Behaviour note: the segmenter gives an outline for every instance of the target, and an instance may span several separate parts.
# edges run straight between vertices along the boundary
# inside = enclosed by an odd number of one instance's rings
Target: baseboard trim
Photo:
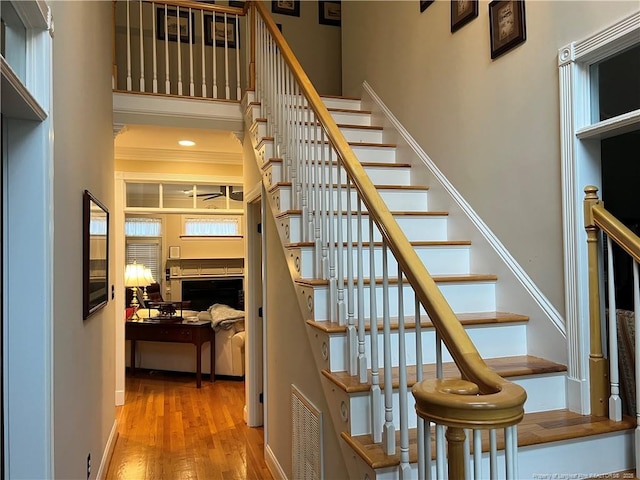
[[[115,395],[115,404],[116,406],[120,406],[124,405],[125,401],[125,391],[123,390],[116,390]]]
[[[99,480],[105,479],[112,456],[119,433],[118,432],[118,421],[119,420],[115,419],[109,436],[107,441],[96,477]]]
[[[269,445],[265,445],[265,462],[267,467],[274,479],[279,480],[288,480],[286,475],[284,471],[280,465]]]
[[[500,241],[468,203],[448,180],[435,164],[377,95],[370,85],[365,80],[362,87],[366,93],[377,106],[381,112],[437,180],[478,230],[513,274],[521,283],[527,292],[531,296],[548,318],[566,339],[566,326],[560,313],[548,300]]]

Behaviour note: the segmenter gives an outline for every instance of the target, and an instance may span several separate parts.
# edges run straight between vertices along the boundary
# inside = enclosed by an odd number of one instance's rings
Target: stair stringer
[[[518,312],[529,316],[530,320],[527,329],[527,348],[529,354],[569,366],[569,376],[571,376],[571,368],[568,350],[565,320],[499,240],[468,203],[442,173],[431,159],[411,136],[377,95],[368,83],[363,82],[362,108],[372,111],[372,123],[384,126],[382,141],[397,144],[397,161],[411,164],[412,179],[414,184],[429,184],[429,208],[449,212],[448,232],[451,238],[468,238],[473,246],[471,270],[476,271],[491,271],[500,278],[496,288],[496,310]]]
[[[316,366],[316,372],[320,379],[326,401],[329,406],[329,415],[335,435],[340,438],[340,433],[346,430],[343,409],[340,403],[333,401],[336,393],[339,389],[321,373],[327,360],[323,357],[323,348],[313,348],[318,345],[317,330],[307,324],[306,329],[308,339]],[[313,295],[309,295],[310,286],[304,286],[295,281],[299,275],[293,263],[285,260],[289,269],[291,280],[294,285],[302,318],[313,318]],[[358,456],[348,444],[342,438],[339,442],[343,457],[349,473],[349,478],[359,478],[362,474],[362,464]],[[280,227],[277,216],[281,212],[272,195],[266,195],[266,203],[278,226],[277,230],[286,259],[288,252],[286,245],[289,241],[286,231]],[[254,142],[254,155],[259,168],[263,162],[263,156],[256,150],[256,146]],[[264,186],[268,189],[268,179],[263,175],[262,180]],[[372,471],[370,478],[376,478]],[[348,406],[344,407],[348,412]]]

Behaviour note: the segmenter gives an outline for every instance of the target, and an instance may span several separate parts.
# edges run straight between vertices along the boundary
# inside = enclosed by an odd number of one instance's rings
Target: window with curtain
[[[183,231],[185,236],[237,236],[241,235],[239,218],[225,217],[184,217],[183,222]]]

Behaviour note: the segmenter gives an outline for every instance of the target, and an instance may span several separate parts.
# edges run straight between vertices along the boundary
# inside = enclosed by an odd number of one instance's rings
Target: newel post
[[[452,480],[465,480],[465,474],[464,445],[466,437],[464,429],[463,428],[449,426],[446,431],[446,435],[448,451],[448,478]]]
[[[598,416],[607,416],[607,401],[609,394],[608,389],[609,385],[608,376],[608,362],[604,357],[602,350],[602,344],[600,310],[599,273],[598,250],[598,229],[593,218],[592,207],[600,203],[597,194],[598,188],[594,186],[585,187],[584,211],[585,227],[587,234],[589,289],[590,348],[589,362],[590,382],[590,393],[591,414]]]

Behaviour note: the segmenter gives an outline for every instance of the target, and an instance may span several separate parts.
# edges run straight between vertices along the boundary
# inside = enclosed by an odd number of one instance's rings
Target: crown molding
[[[228,164],[241,165],[243,160],[241,153],[194,151],[188,151],[177,149],[131,148],[133,147],[117,147],[115,150],[115,157],[117,160],[136,161],[184,162],[216,164]]]

